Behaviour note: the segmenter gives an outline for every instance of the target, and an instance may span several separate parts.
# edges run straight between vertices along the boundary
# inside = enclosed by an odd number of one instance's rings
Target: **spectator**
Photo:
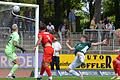
[[[112,24],[112,30],[115,31],[115,27],[112,21],[111,26]]]
[[[50,21],[49,24],[48,23],[47,28],[48,32],[52,33],[52,35],[55,31],[54,25],[50,24],[52,23]]]
[[[104,19],[104,23],[105,25],[109,23],[110,22],[108,17],[107,17]]]
[[[76,32],[76,19],[75,15],[74,10],[71,10],[69,13],[69,18],[68,16],[70,24],[70,25],[72,29],[73,32]]]
[[[101,30],[99,32],[101,33],[99,35],[101,36],[101,40],[105,39],[104,38],[104,32],[105,26],[102,22],[102,20],[100,20],[98,24],[97,22],[97,29]],[[100,37],[99,36],[99,38],[100,38]]]
[[[106,34],[110,37],[108,38],[112,38],[113,29],[113,25],[109,22],[110,23],[106,24],[106,29],[109,33],[110,34]]]
[[[54,70],[54,63],[56,67],[56,70],[60,70],[59,60],[60,62],[59,57],[60,51],[62,50],[62,46],[61,45],[57,40],[55,37],[53,44],[52,42],[52,47],[54,48],[54,52],[51,64],[51,70]]]
[[[94,31],[92,30],[96,29],[95,17],[93,17],[93,19],[91,20],[90,27],[91,31],[92,29],[90,36],[90,40],[93,41],[94,36],[95,38]]]
[[[30,31],[34,31],[34,29],[32,21],[31,21],[27,19],[25,19],[25,22],[26,30],[32,32]],[[25,17],[32,18],[33,18],[32,15],[32,11],[30,9],[26,8],[25,14],[24,12]]]
[[[106,30],[110,30],[108,31],[112,30],[112,26],[110,22],[107,24],[106,25]]]
[[[65,24],[61,24],[58,29],[58,33],[61,40],[63,38],[67,38],[67,37],[69,33],[69,26],[64,23]]]
[[[95,17],[93,17],[93,19],[91,21],[90,25],[90,29],[96,29]]]
[[[14,16],[13,14],[13,20],[12,24],[17,24],[19,27],[19,17],[18,16]],[[14,12],[16,15],[20,15],[20,13],[18,12]]]
[[[43,21],[41,19],[40,23],[40,27],[43,27],[41,26],[45,25]]]
[[[95,28],[100,29],[102,30],[105,29],[105,25],[101,22],[103,21],[101,19],[98,24],[97,22],[97,27]]]

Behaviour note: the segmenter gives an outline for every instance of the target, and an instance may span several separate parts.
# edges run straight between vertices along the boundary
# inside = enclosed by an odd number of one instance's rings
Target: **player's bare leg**
[[[117,67],[117,71],[118,75],[116,79],[119,80],[120,80],[120,64],[118,62],[117,65],[118,63]]]
[[[48,79],[48,80],[52,80],[52,73],[50,68],[49,67],[49,62],[44,62],[43,60],[41,69],[40,73],[40,77],[41,79],[43,75],[46,70],[46,74],[47,73],[49,78]]]
[[[14,65],[13,66],[7,77],[7,78],[11,78],[11,79],[15,78],[14,74],[16,70],[17,70],[19,66],[19,62],[18,58],[16,59],[13,61],[12,61]]]
[[[45,71],[44,63],[42,62],[40,74],[39,78],[36,80],[41,80],[43,76],[43,74]]]
[[[50,68],[49,67],[49,63],[47,62],[45,62],[45,66],[46,70],[45,68],[47,75],[48,73],[48,78],[49,76],[48,80],[52,80],[52,73]]]

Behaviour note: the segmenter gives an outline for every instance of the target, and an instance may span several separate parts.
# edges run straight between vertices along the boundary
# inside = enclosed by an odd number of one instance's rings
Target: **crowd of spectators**
[[[105,19],[101,20],[97,23],[95,21],[95,17],[93,17],[92,21],[91,19],[90,29],[96,29],[109,30],[115,30],[115,27],[112,21],[111,23],[110,20],[107,16]]]
[[[90,28],[92,32],[92,29],[94,33],[95,29],[97,31],[98,30],[102,30],[100,31],[102,39],[107,37],[108,38],[112,37],[112,34],[115,29],[115,27],[113,23],[113,21],[112,23],[108,17],[107,17],[102,20],[100,20],[97,24],[95,21],[95,17],[93,17],[92,21],[91,19]],[[91,33],[90,39],[92,40],[94,37],[93,33],[92,35]]]

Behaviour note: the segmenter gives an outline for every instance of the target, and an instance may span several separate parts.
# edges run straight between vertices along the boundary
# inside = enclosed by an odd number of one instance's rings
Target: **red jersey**
[[[41,35],[42,39],[42,41],[41,42],[43,46],[44,48],[44,46],[48,41],[51,45],[52,44],[54,37],[53,35],[48,32],[40,32],[38,35],[38,39]]]
[[[120,60],[120,55],[119,55],[115,58],[118,60]]]

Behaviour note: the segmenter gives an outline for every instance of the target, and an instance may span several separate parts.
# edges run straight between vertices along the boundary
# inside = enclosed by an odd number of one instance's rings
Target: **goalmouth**
[[[39,32],[39,5],[32,4],[18,3],[10,2],[6,2],[0,1],[0,5],[7,5],[14,6],[27,7],[35,8],[35,43],[36,43],[38,39],[37,36]],[[34,77],[37,78],[38,76],[38,48],[37,46],[35,53],[34,60],[35,66],[34,64],[35,71],[34,74],[35,72]],[[19,17],[19,16],[18,15],[18,17]],[[23,18],[24,18],[24,17],[23,16]]]

